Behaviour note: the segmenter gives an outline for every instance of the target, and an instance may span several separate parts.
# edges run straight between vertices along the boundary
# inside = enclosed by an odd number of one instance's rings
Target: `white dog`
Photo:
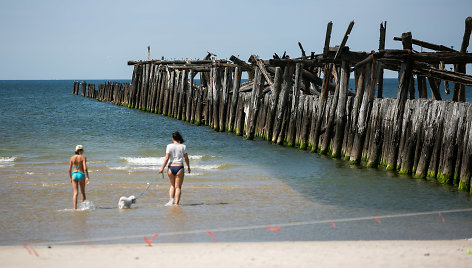
[[[137,203],[136,202],[136,197],[132,195],[133,196],[125,197],[124,196],[119,199],[118,206],[121,209],[127,208],[131,208],[131,204]]]

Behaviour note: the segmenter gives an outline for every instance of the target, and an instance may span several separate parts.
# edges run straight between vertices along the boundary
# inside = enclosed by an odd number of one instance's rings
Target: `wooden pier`
[[[381,24],[378,50],[370,52],[352,52],[346,44],[355,22],[350,22],[340,46],[330,47],[332,23],[328,23],[323,53],[307,55],[300,42],[301,57],[295,58],[274,54],[273,59],[263,60],[254,55],[246,62],[233,56],[229,60],[217,59],[210,53],[202,60],[152,60],[127,62],[134,67],[131,84],[112,82],[100,85],[75,82],[73,88],[74,94],[184,120],[197,125],[206,125],[217,131],[229,131],[249,139],[259,137],[280,145],[292,146],[337,158],[343,158],[353,164],[379,167],[420,178],[424,178],[455,186],[458,190],[471,192],[472,160],[472,104],[465,101],[465,88],[472,85],[472,76],[465,74],[466,64],[472,63],[472,53],[467,53],[472,26],[472,17],[465,19],[465,28],[462,45],[458,51],[451,48],[414,39],[411,33],[405,33],[393,39],[402,42],[403,50],[385,49],[386,22]],[[383,98],[383,69],[398,71],[398,89],[396,98]],[[444,83],[446,91],[453,90],[451,100],[441,100],[440,83]],[[412,45],[418,46],[431,52],[416,52]],[[248,81],[241,84],[242,73],[247,73]],[[454,66],[454,71],[445,70],[445,64]],[[349,85],[351,74],[355,77],[353,85]],[[201,83],[193,82],[198,74]],[[432,98],[428,100],[428,85]]]

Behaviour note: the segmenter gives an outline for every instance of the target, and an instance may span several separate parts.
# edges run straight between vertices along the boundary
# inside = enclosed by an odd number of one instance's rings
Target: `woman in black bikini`
[[[164,162],[161,168],[158,173],[161,174],[169,161],[167,173],[170,183],[169,195],[170,199],[166,206],[174,204],[178,205],[180,201],[181,193],[181,189],[184,179],[184,168],[183,161],[185,160],[189,174],[191,171],[186,146],[182,137],[179,132],[173,132],[172,137],[173,143],[167,145],[166,149],[166,153]]]

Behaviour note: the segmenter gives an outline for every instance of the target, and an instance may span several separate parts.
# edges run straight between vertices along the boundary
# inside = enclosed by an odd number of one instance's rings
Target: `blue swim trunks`
[[[79,171],[76,171],[71,174],[73,179],[78,180],[80,180],[85,177],[85,174]]]

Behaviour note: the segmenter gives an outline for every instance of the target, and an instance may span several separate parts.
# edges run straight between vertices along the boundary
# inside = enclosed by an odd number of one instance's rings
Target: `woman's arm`
[[[188,173],[191,173],[191,170],[189,162],[188,154],[186,153],[185,152],[184,157],[185,161],[187,165],[188,171]]]
[[[166,153],[165,157],[164,162],[161,168],[158,172],[158,174],[164,173],[163,172],[163,171],[168,161],[170,156],[169,153]]]
[[[88,170],[86,162],[86,157],[84,157],[83,164],[84,171],[86,175],[86,183],[88,186],[89,182],[89,177]]]
[[[70,181],[72,184],[72,159],[70,159],[69,164],[69,173]]]

